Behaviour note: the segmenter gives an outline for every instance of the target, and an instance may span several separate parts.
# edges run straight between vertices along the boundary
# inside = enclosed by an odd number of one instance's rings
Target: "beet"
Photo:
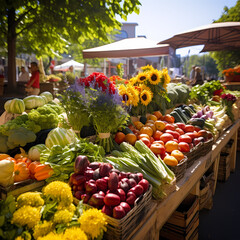
[[[86,169],[89,165],[90,164],[87,157],[88,156],[80,155],[76,157],[74,165],[74,172],[77,173],[83,174]]]
[[[108,188],[108,183],[105,179],[101,178],[101,179],[96,180],[96,184],[98,189],[104,191],[105,192]]]
[[[109,176],[109,174],[112,168],[111,164],[106,163],[102,163],[99,168],[99,172],[101,177]]]
[[[113,217],[117,219],[119,219],[123,218],[126,214],[124,208],[120,205],[113,208]]]
[[[100,167],[100,163],[98,162],[91,162],[89,165],[90,168],[94,170],[98,169]]]
[[[145,193],[147,191],[149,186],[149,182],[145,179],[142,179],[138,184],[142,186],[144,190]]]
[[[128,203],[124,202],[121,202],[120,205],[121,206],[124,208],[126,215],[131,209],[131,208]]]
[[[104,196],[101,195],[97,193],[96,193],[92,195],[88,202],[88,204],[94,207],[101,208],[104,204]]]
[[[112,193],[108,193],[104,198],[104,203],[109,206],[116,206],[120,204],[120,197],[116,194]]]
[[[112,191],[116,191],[118,187],[119,178],[117,173],[115,172],[111,172],[109,176],[108,185],[108,189]]]
[[[110,206],[104,205],[102,209],[102,212],[111,217],[112,217],[113,211],[112,207]]]

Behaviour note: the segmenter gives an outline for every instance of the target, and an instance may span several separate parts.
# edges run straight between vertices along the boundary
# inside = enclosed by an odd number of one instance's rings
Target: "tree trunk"
[[[12,92],[14,92],[15,91],[17,86],[16,81],[16,31],[15,14],[15,10],[16,9],[12,8],[8,10],[8,33],[7,37],[8,51],[8,89]]]

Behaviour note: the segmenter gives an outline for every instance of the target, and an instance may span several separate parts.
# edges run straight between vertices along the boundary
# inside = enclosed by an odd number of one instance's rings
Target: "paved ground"
[[[199,239],[200,240],[239,240],[240,238],[239,232],[240,208],[240,152],[238,152],[237,155],[236,169],[234,173],[231,173],[229,179],[225,182],[217,182],[216,192],[213,198],[213,206],[211,210],[204,210],[200,211]]]

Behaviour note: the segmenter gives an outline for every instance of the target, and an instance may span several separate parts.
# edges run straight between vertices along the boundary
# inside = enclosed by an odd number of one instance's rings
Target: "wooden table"
[[[231,160],[230,167],[231,165],[231,171],[235,170],[236,155],[237,137],[238,129],[240,126],[240,118],[229,128],[221,135],[213,146],[211,152],[195,161],[193,165],[189,168],[187,170],[183,178],[177,183],[177,187],[176,191],[170,194],[166,199],[161,202],[159,202],[152,200],[152,206],[151,211],[147,214],[142,222],[134,232],[135,232],[129,239],[139,240],[148,239],[159,239],[159,234],[160,230],[165,223],[172,214],[186,197],[190,193],[197,195],[199,195],[199,191],[200,179],[209,168],[211,166],[213,166],[214,174],[214,193],[216,187],[218,170],[219,158],[221,150],[227,143],[232,137],[235,141],[234,142],[235,156]]]

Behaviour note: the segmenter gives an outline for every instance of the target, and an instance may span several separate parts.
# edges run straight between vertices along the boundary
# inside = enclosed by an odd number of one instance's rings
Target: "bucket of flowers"
[[[236,66],[236,67],[223,70],[222,73],[223,73],[225,78],[227,82],[237,82],[235,81],[239,82],[240,80],[240,65]]]

